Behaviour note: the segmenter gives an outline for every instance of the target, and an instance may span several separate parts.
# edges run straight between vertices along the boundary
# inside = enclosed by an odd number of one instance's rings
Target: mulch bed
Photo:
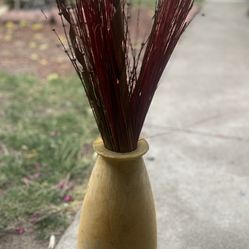
[[[40,11],[9,11],[1,17],[0,36],[1,49],[0,52],[0,71],[4,71],[12,74],[23,73],[34,74],[41,78],[47,77],[52,74],[53,75],[65,76],[73,72],[73,68],[70,63],[64,51],[52,29],[55,28],[63,42],[66,44],[63,31],[56,10],[51,10],[50,12],[46,11],[45,15]],[[153,14],[150,9],[144,8],[142,10],[140,23],[142,23],[141,34],[147,31]]]
[[[72,68],[62,48],[58,44],[58,39],[52,31],[51,26],[41,23],[29,23],[23,20],[18,23],[11,22],[9,21],[0,26],[0,41],[1,45],[0,56],[0,70],[13,74],[20,73],[24,73],[33,74],[43,78],[50,74],[66,75],[67,73],[72,72]],[[60,27],[56,27],[56,28],[61,36],[63,33]]]

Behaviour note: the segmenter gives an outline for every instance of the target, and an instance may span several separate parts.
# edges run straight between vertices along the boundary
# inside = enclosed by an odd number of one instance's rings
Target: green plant
[[[0,115],[0,208],[0,234],[7,231],[18,232],[25,230],[36,230],[38,235],[44,238],[48,237],[51,233],[58,233],[65,228],[71,216],[78,209],[83,196],[77,192],[82,185],[85,177],[91,164],[92,152],[90,143],[97,134],[97,130],[94,124],[90,110],[87,105],[87,99],[83,96],[78,80],[72,79],[65,80],[57,79],[46,82],[39,82],[35,78],[26,76],[12,76],[0,73],[0,102],[1,106]]]

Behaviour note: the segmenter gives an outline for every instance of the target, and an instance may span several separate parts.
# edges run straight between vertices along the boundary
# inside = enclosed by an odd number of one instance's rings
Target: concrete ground
[[[155,197],[158,222],[158,249],[249,249],[249,243],[249,19],[246,15],[247,11],[247,3],[218,3],[213,0],[205,4],[201,13],[194,21],[179,44],[163,77],[147,119],[143,133],[150,143],[151,148],[149,153],[145,157]],[[75,249],[78,216],[75,221],[60,242],[56,249]]]

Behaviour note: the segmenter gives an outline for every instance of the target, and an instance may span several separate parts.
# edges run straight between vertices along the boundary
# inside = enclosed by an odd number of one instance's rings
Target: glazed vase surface
[[[156,220],[154,202],[148,175],[142,156],[148,151],[149,147],[146,141],[141,139],[136,150],[129,153],[117,153],[107,150],[104,146],[102,140],[97,140],[94,144],[94,148],[98,155],[88,186],[81,212],[80,226],[78,234],[78,249],[157,249]]]

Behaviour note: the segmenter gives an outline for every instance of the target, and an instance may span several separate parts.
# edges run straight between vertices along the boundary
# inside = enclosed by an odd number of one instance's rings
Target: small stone
[[[48,249],[54,249],[56,244],[56,239],[54,235],[51,235],[50,237]]]

